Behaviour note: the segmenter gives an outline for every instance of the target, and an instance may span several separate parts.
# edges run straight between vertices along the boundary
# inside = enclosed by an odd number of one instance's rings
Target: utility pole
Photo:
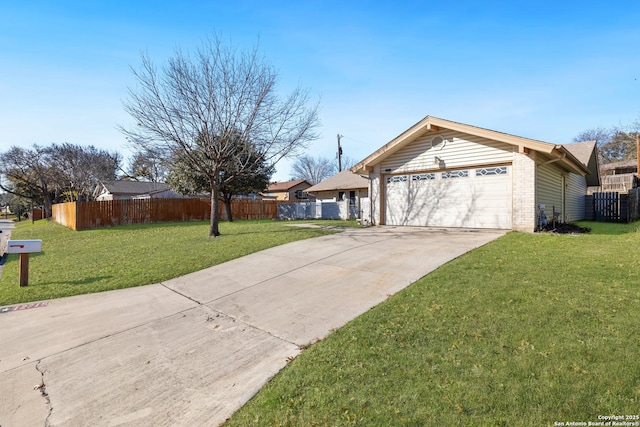
[[[342,148],[340,144],[340,141],[343,136],[339,134],[337,134],[338,147],[338,151],[337,155],[338,159],[338,171],[341,172],[342,170],[342,164],[341,160],[342,152]]]

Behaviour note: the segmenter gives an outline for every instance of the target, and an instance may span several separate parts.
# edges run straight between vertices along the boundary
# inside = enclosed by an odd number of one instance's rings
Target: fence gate
[[[621,203],[622,199],[623,199],[618,192],[602,192],[593,194],[593,218],[597,221],[609,222],[626,221],[627,219],[626,211],[625,207],[626,203]]]

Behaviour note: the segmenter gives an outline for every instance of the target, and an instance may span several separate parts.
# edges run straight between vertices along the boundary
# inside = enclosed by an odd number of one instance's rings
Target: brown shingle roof
[[[338,173],[315,185],[305,190],[305,192],[311,192],[336,190],[351,189],[355,189],[368,188],[368,180],[360,175],[354,173],[347,169]]]
[[[562,146],[569,151],[573,156],[584,164],[588,165],[591,156],[596,145],[596,141],[586,141],[580,142],[566,144]]]
[[[283,182],[278,182],[269,184],[267,188],[266,192],[278,192],[287,191],[292,188],[302,183],[307,183],[309,186],[312,185],[303,179],[291,181]]]

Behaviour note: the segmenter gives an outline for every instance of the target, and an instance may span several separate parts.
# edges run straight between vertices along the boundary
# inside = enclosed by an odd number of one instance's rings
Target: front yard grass
[[[76,232],[49,221],[37,221],[33,224],[29,221],[18,222],[11,235],[11,239],[43,239],[43,253],[30,255],[29,286],[20,288],[18,284],[18,255],[8,255],[0,281],[0,306],[157,283],[271,247],[294,241],[328,234],[336,231],[324,229],[293,227],[288,226],[301,221],[286,222],[267,220],[220,222],[221,237],[208,239],[208,222],[169,223],[134,225]],[[306,221],[324,226],[342,227],[356,226],[355,221]]]
[[[393,426],[552,426],[561,423],[599,422],[598,416],[640,414],[640,247],[639,225],[580,223],[593,229],[590,235],[564,235],[511,233],[443,266],[313,346],[295,359],[225,425],[232,426],[261,425],[297,426],[354,425]]]

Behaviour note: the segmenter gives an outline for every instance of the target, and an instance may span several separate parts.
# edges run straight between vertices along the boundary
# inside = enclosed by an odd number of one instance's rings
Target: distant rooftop
[[[311,193],[319,191],[342,190],[368,188],[368,180],[360,175],[354,173],[347,169],[336,174],[313,186],[305,190],[305,192]]]
[[[170,188],[167,183],[153,182],[130,181],[124,180],[119,180],[117,181],[103,182],[104,187],[112,194],[130,194],[134,195],[143,194],[150,194],[165,191]]]
[[[296,186],[303,183],[308,183],[306,184],[311,185],[309,182],[303,179],[291,181],[281,182],[277,182],[269,184],[267,188],[266,192],[278,192],[287,191]]]

